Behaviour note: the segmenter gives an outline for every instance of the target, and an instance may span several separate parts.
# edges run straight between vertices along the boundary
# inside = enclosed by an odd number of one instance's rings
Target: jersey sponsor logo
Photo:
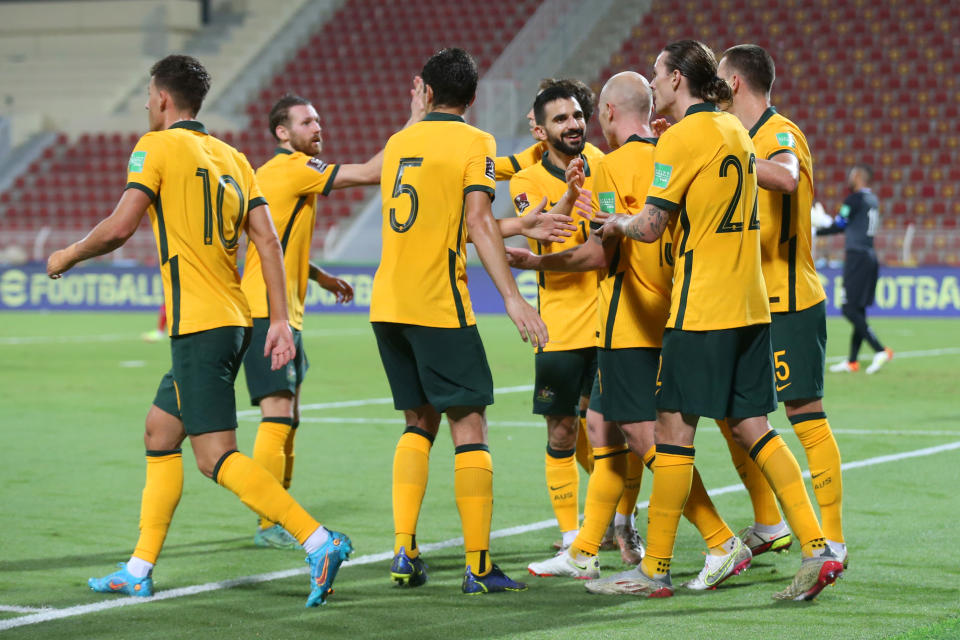
[[[489,157],[486,157],[485,162],[485,176],[491,180],[495,180],[495,164],[493,158]]]
[[[654,173],[653,186],[660,188],[665,188],[668,186],[672,172],[672,166],[655,162]]]
[[[530,203],[526,193],[524,192],[517,195],[514,199],[514,203],[518,213],[523,213],[530,205]]]
[[[144,165],[147,152],[145,151],[134,151],[129,159],[128,168],[128,172],[142,172]]]
[[[795,138],[793,134],[789,132],[782,132],[776,134],[778,145],[792,148],[796,148],[796,143]]]
[[[615,192],[600,192],[598,195],[600,210],[605,213],[611,214],[615,213]]]
[[[324,173],[328,167],[327,163],[318,158],[312,157],[307,162],[307,166],[321,173]]]

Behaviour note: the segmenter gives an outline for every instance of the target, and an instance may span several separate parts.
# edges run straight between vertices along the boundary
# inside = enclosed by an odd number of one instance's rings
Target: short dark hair
[[[171,96],[177,108],[186,109],[195,115],[199,112],[205,97],[210,87],[210,75],[199,61],[191,56],[183,55],[169,55],[154,64],[149,72],[157,88],[167,91]]]
[[[576,99],[576,96],[566,87],[560,84],[556,84],[546,88],[537,95],[533,107],[535,120],[537,124],[541,126],[545,124],[545,109],[546,105],[557,100],[566,99]]]
[[[421,72],[422,81],[433,90],[433,105],[436,107],[467,108],[475,97],[479,76],[477,65],[469,53],[459,48],[445,48],[432,55],[425,64]]]
[[[287,93],[276,102],[269,114],[269,130],[275,139],[279,140],[276,134],[276,128],[281,125],[287,126],[289,118],[289,109],[294,106],[304,106],[313,104],[309,100],[294,94]]]
[[[577,100],[580,105],[583,112],[585,122],[589,122],[595,110],[596,98],[594,91],[587,85],[579,80],[571,78],[560,79],[552,78],[546,78],[541,80],[538,88],[541,92],[552,86],[561,86],[567,89]]]
[[[668,54],[664,62],[666,67],[670,71],[678,70],[687,80],[692,96],[716,104],[729,102],[732,98],[732,90],[726,82],[717,76],[717,61],[711,49],[701,42],[693,40],[680,40],[667,45],[663,50]]]
[[[873,181],[874,175],[874,170],[870,164],[859,162],[855,164],[854,163],[853,168],[863,171],[866,175],[867,181],[868,183]]]
[[[734,69],[742,75],[746,82],[753,90],[761,92],[769,96],[775,80],[775,66],[773,58],[766,50],[756,44],[742,44],[730,48],[724,52],[723,57]]]

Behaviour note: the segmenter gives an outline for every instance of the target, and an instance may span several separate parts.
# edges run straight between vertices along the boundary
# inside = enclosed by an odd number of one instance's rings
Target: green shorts
[[[779,401],[817,399],[823,397],[826,341],[826,305],[824,300],[817,304],[801,311],[772,314],[771,332],[777,395]]]
[[[250,340],[251,328],[230,326],[212,329],[171,338],[172,369],[161,380],[153,404],[181,420],[188,435],[197,435],[216,431],[235,430],[237,425],[234,383]]]
[[[602,394],[601,389],[599,367],[595,375],[590,394],[588,408],[591,410],[602,414]]]
[[[246,352],[243,361],[246,382],[252,405],[257,406],[262,398],[284,391],[294,394],[303,381],[310,364],[303,348],[301,331],[291,327],[296,351],[294,358],[284,367],[275,371],[271,369],[271,359],[263,355],[266,336],[270,323],[269,318],[255,318],[250,345]]]
[[[441,328],[386,322],[371,322],[382,361],[393,396],[395,408],[399,410],[412,409],[429,404],[441,413],[452,407],[475,407],[493,404],[493,382],[483,345],[475,325],[459,328]]]
[[[658,410],[675,411],[718,419],[758,417],[773,412],[777,408],[769,324],[759,324],[746,327],[707,331],[665,330],[657,405]]]
[[[660,355],[660,348],[640,348],[606,349],[600,348],[598,352],[599,372],[598,376],[601,398],[598,410],[603,414],[605,420],[623,423],[633,423],[645,421],[652,421],[656,419],[656,394]],[[593,396],[591,396],[591,408],[593,408]]]
[[[533,402],[533,413],[539,415],[562,416],[579,416],[580,397],[589,397],[597,370],[597,349],[593,347],[565,351],[539,352],[535,354],[535,378]]]

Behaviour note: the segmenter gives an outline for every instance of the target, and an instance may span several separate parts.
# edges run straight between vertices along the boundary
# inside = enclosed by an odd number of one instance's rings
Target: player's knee
[[[578,422],[575,418],[559,417],[548,417],[548,443],[551,448],[561,450],[575,449],[579,426]]]

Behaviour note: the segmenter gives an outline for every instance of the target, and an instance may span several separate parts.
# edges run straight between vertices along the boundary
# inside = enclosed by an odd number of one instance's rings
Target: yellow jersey
[[[319,159],[299,152],[292,152],[281,147],[276,150],[276,155],[256,170],[256,178],[264,196],[270,204],[271,215],[283,248],[286,279],[286,294],[289,322],[293,328],[300,330],[303,326],[304,304],[309,278],[309,260],[316,215],[317,194],[329,195],[340,165],[326,163]],[[249,243],[241,285],[254,318],[265,318],[269,316],[266,287],[262,272],[260,256],[255,244]]]
[[[374,277],[370,310],[370,320],[446,328],[474,326],[475,320],[467,286],[466,261],[465,195],[473,191],[483,191],[492,198],[495,192],[494,168],[495,142],[493,136],[467,124],[458,115],[430,112],[422,121],[394,134],[385,145],[381,178],[383,244],[380,264]]]
[[[236,260],[240,236],[247,223],[245,217],[250,210],[266,203],[258,187],[253,170],[244,155],[225,143],[209,135],[203,125],[196,121],[179,121],[166,130],[147,133],[138,142],[129,160],[126,188],[140,189],[152,199],[148,212],[157,241],[169,334],[177,336],[224,326],[252,326],[250,310],[241,289]]]
[[[597,346],[597,294],[598,276],[596,272],[575,273],[555,272],[540,272],[538,278],[538,310],[549,331],[550,340],[545,347],[537,347],[538,351],[564,351]],[[552,164],[548,154],[544,154],[540,162],[516,173],[510,181],[511,196],[518,216],[524,216],[532,205],[538,204],[545,195],[549,201],[543,211],[551,210],[567,190],[565,169]],[[586,242],[590,232],[586,220],[580,219],[579,230],[562,242],[544,243],[529,239],[531,251],[539,255],[557,253]],[[593,190],[593,178],[590,162],[584,157],[585,188]]]
[[[647,244],[623,238],[619,241],[608,269],[599,283],[600,346],[607,349],[660,347],[670,307],[671,280],[673,275],[671,237],[672,226],[676,223],[671,222],[671,226],[657,242]],[[656,140],[633,135],[622,146],[608,154],[595,165],[593,209],[611,213],[637,214],[643,209],[645,196],[653,178],[653,158]]]
[[[793,312],[806,309],[825,299],[825,293],[815,268],[812,253],[812,238],[810,213],[814,197],[812,157],[805,136],[796,124],[776,112],[775,107],[769,107],[749,132],[759,158],[770,159],[780,154],[789,153],[797,158],[799,166],[798,186],[794,193],[788,194],[760,188],[758,198],[758,210],[761,223],[761,246],[762,268],[772,312]]]
[[[756,155],[753,143],[737,117],[718,111],[713,103],[700,103],[690,107],[682,119],[668,129],[658,141],[654,156],[654,176],[645,202],[670,212],[679,212],[674,239],[674,274],[668,328],[696,331],[727,329],[770,322],[770,310],[761,268],[760,227],[757,211]]]
[[[546,150],[546,142],[537,142],[519,153],[508,156],[495,158],[495,174],[497,182],[508,180],[521,170],[537,164],[541,159]],[[592,143],[587,142],[582,153],[585,158],[590,161],[596,161],[603,157],[604,153]]]

